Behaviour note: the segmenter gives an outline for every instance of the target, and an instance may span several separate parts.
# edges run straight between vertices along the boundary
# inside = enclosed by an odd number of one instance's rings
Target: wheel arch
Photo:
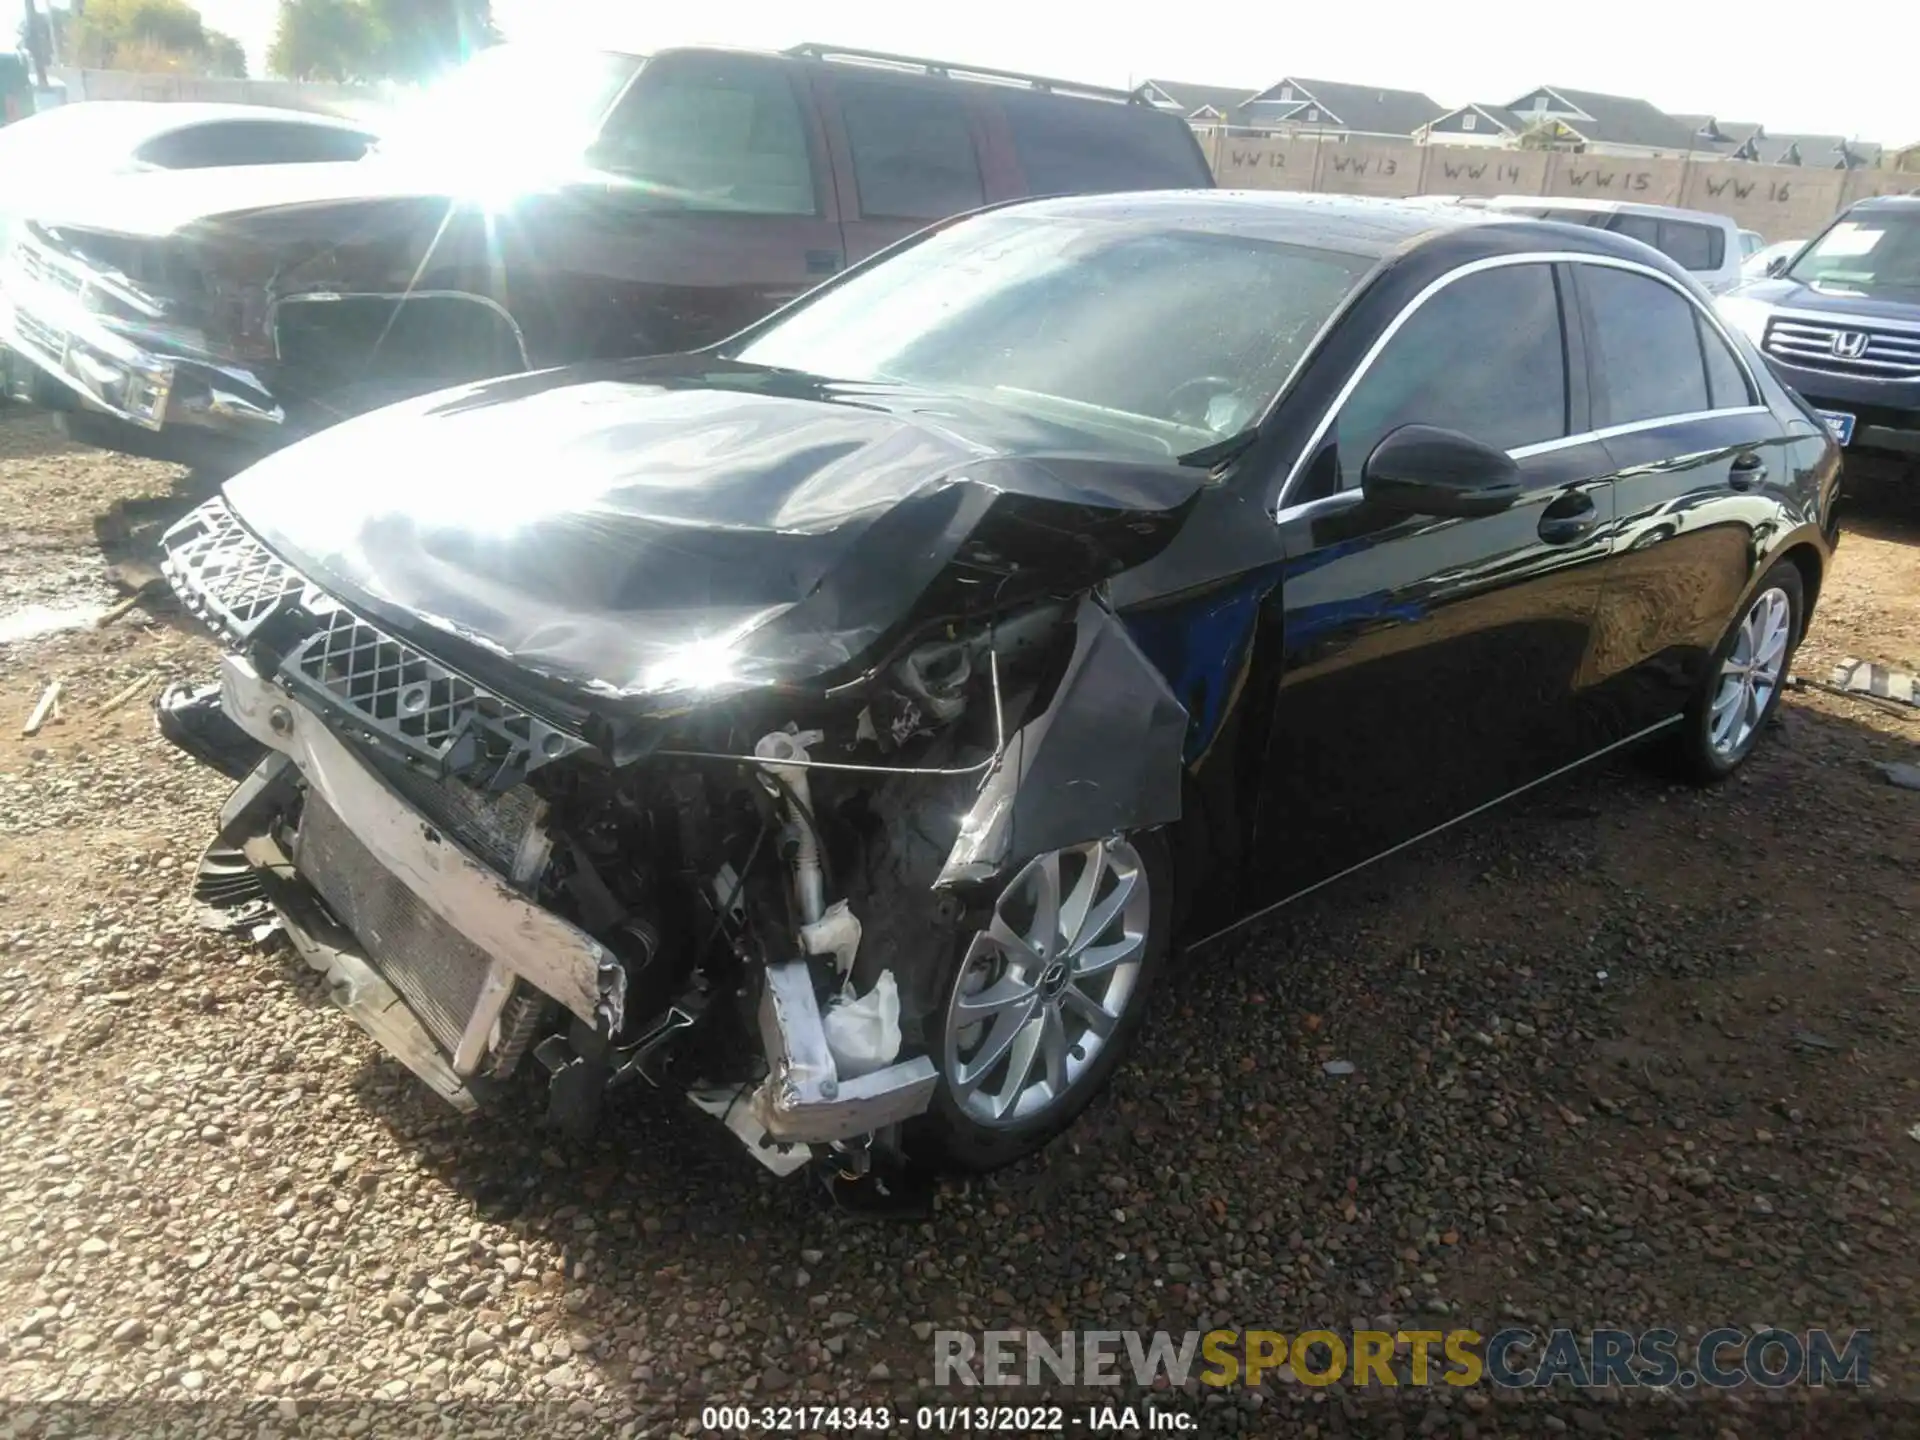
[[[1826,558],[1821,548],[1811,541],[1802,540],[1788,546],[1777,558],[1792,563],[1800,573],[1803,589],[1803,603],[1800,621],[1800,634],[1794,637],[1796,641],[1803,638],[1812,618],[1820,593]]]

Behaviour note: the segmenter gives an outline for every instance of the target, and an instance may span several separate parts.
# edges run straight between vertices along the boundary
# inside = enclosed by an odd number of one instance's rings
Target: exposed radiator
[[[453,1052],[478,1002],[490,964],[486,954],[442,921],[376,860],[317,793],[308,791],[295,844],[295,868],[319,892],[334,915],[359,941],[369,959],[438,1042]]]

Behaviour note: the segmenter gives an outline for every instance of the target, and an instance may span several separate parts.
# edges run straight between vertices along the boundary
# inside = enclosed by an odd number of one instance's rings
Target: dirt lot
[[[1622,1434],[1654,1415],[1660,1433],[1906,1433],[1920,1423],[1920,1211],[1920,795],[1885,783],[1874,761],[1920,758],[1920,718],[1803,689],[1743,776],[1714,794],[1671,789],[1630,761],[1591,771],[1332,890],[1202,962],[1161,994],[1141,1052],[1066,1142],[1009,1173],[943,1188],[930,1224],[855,1224],[804,1183],[773,1181],[715,1127],[673,1102],[635,1105],[586,1148],[538,1133],[525,1113],[459,1122],[328,1007],[320,981],[287,957],[193,929],[184,886],[226,787],[155,736],[146,701],[165,679],[202,677],[213,651],[157,599],[113,622],[0,644],[0,1401],[202,1401],[157,1415],[245,1434],[311,1406],[352,1434],[458,1402],[550,1401],[550,1425],[697,1434],[701,1402],[932,1397],[930,1328],[1462,1327],[1872,1327],[1874,1400],[1675,1396],[1652,1411],[1434,1390],[1394,1405],[1288,1382],[1198,1406],[1206,1429],[1269,1433]],[[153,523],[186,507],[175,471],[68,449],[41,420],[0,411],[0,626],[27,606],[109,605],[108,561],[137,556]],[[1920,503],[1883,496],[1855,510],[1798,672],[1820,678],[1845,654],[1920,670]],[[63,682],[62,719],[26,740],[20,723],[51,679]],[[138,697],[108,715],[99,707],[146,675]]]

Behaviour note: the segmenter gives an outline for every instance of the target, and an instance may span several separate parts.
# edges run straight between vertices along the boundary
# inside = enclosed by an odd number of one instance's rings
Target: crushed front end
[[[239,925],[277,922],[360,1026],[446,1100],[472,1110],[505,1084],[544,1079],[550,1120],[576,1132],[592,1127],[607,1093],[633,1083],[681,1091],[736,1132],[764,1164],[784,1174],[816,1155],[855,1169],[930,1104],[938,1079],[928,1036],[942,975],[978,889],[1016,854],[1010,830],[1111,829],[1129,816],[1022,807],[1084,738],[1085,718],[1116,704],[1113,674],[1148,674],[1112,617],[1088,599],[1048,598],[902,646],[857,682],[810,695],[776,690],[656,716],[619,737],[584,709],[512,701],[350,609],[272,553],[219,499],[167,532],[164,570],[183,603],[223,639],[218,706],[261,756],[230,798],[198,876],[199,897]],[[1142,731],[1117,721],[1116,778],[1141,756],[1165,755],[1156,820],[1176,814],[1180,713],[1162,689],[1130,707]],[[1137,804],[1133,791],[1114,783],[1098,802]]]
[[[137,434],[171,440],[165,457],[192,463],[222,446],[237,450],[278,442],[287,418],[265,379],[274,366],[274,347],[253,292],[215,268],[191,266],[186,248],[158,237],[90,233],[73,236],[29,223],[22,226],[0,267],[0,340],[44,377],[30,397],[57,408],[110,418]]]

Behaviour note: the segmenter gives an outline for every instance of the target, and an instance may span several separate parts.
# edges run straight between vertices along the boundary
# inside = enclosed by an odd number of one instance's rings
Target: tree
[[[206,27],[198,10],[184,0],[95,0],[60,21],[62,55],[68,62],[90,68],[171,71],[239,77],[245,76],[245,54],[237,39]],[[52,11],[57,20],[65,13]]]
[[[320,80],[377,79],[421,80],[453,66],[499,39],[491,21],[490,0],[281,0],[277,33],[268,57],[271,70],[288,78]]]
[[[379,32],[382,49],[382,73],[388,78],[422,80],[455,66],[500,39],[491,21],[490,0],[373,0],[366,0]]]
[[[281,0],[278,27],[267,58],[270,71],[290,79],[338,82],[376,77],[379,71],[379,32],[374,16],[362,0]]]

